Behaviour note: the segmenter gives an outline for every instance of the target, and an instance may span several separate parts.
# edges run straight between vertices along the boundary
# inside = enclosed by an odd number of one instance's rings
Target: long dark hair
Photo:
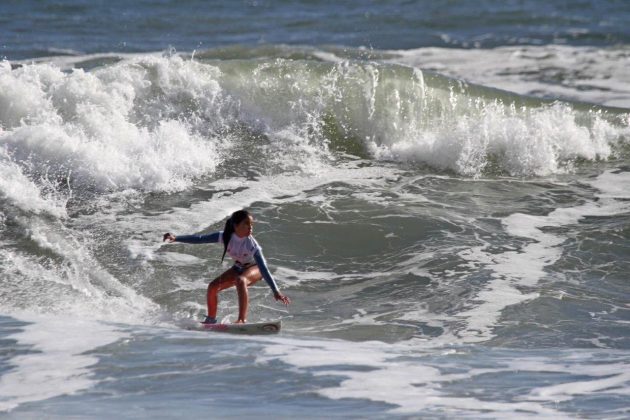
[[[250,216],[250,213],[246,210],[239,210],[232,213],[231,217],[227,219],[223,233],[224,250],[221,261],[223,262],[227,249],[229,242],[234,231],[234,227]]]

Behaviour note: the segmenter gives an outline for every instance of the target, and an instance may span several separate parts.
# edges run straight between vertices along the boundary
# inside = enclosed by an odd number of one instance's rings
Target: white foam
[[[301,271],[282,266],[276,268],[275,274],[283,279],[283,283],[292,286],[296,286],[302,283],[309,283],[315,281],[324,281],[330,279],[338,275],[335,272],[308,270],[310,271]]]
[[[22,225],[35,246],[55,258],[43,258],[6,247],[0,248],[3,293],[0,299],[3,314],[31,324],[8,338],[17,340],[17,346],[26,346],[30,353],[15,356],[9,360],[12,370],[0,377],[0,411],[12,410],[22,404],[79,392],[95,385],[90,367],[98,361],[98,357],[85,353],[120,339],[126,335],[105,322],[119,322],[129,324],[157,323],[158,306],[119,281],[109,273],[91,256],[87,239],[66,228],[60,223],[34,215],[15,219],[17,223]]]
[[[565,379],[562,383],[545,386],[535,387],[527,394],[520,398],[532,401],[548,401],[557,403],[571,400],[577,397],[588,395],[592,396],[603,395],[630,395],[630,374],[625,356],[615,356],[607,358],[603,361],[593,362],[589,352],[581,352],[567,356],[558,361],[545,358],[528,358],[508,363],[512,369],[524,371],[565,374],[569,372],[578,380]]]
[[[5,63],[0,70],[0,142],[15,161],[30,161],[35,169],[47,171],[56,177],[65,175],[71,183],[107,191],[130,189],[171,191],[186,188],[193,178],[213,171],[219,159],[215,143],[198,134],[197,119],[171,108],[184,105],[181,100],[199,101],[201,108],[200,112],[209,113],[216,109],[211,105],[222,94],[216,79],[218,73],[210,66],[203,66],[176,58],[148,57],[142,60],[118,63],[89,73],[77,69],[67,74],[51,64],[28,65],[13,70]],[[158,101],[150,89],[161,89],[168,100]]]
[[[394,344],[322,339],[314,340],[279,337],[264,341],[264,351],[257,361],[263,363],[279,360],[289,365],[298,372],[326,378],[326,386],[315,391],[319,394],[330,399],[355,398],[391,404],[390,414],[425,415],[436,412],[445,413],[452,417],[486,417],[519,418],[530,417],[571,418],[556,404],[571,401],[586,396],[622,398],[629,394],[630,379],[626,355],[586,351],[570,353],[560,351],[549,355],[475,352],[471,354],[466,347],[448,348],[435,348],[434,343],[415,339]],[[495,392],[505,378],[519,378],[523,391],[517,395],[497,398]],[[540,374],[552,384],[540,387]],[[440,358],[435,360],[436,351],[440,351]],[[488,392],[492,397],[484,397]]]
[[[88,62],[95,62],[99,61],[108,62],[126,60],[138,60],[169,55],[162,52],[140,53],[105,53],[81,54],[70,51],[73,55],[58,55],[25,59],[11,62],[22,66],[26,66],[34,64],[51,64],[66,72],[70,71],[80,66],[81,63]],[[3,63],[9,63],[6,59]]]
[[[98,362],[98,357],[87,352],[122,339],[126,335],[114,327],[98,322],[83,318],[51,316],[42,317],[31,314],[25,314],[18,317],[23,321],[31,323],[21,331],[6,337],[17,341],[16,345],[26,347],[28,353],[15,356],[10,359],[12,369],[0,377],[0,411],[10,411],[24,403],[44,400],[63,395],[72,395],[89,388],[98,383],[93,377],[91,367]]]
[[[560,235],[542,231],[547,227],[558,227],[576,224],[585,216],[602,216],[620,214],[630,211],[630,203],[619,199],[627,198],[630,173],[626,172],[606,171],[592,181],[591,185],[599,190],[594,200],[575,207],[559,208],[544,216],[538,216],[516,213],[502,219],[506,232],[514,236],[530,239],[532,241],[515,251],[496,253],[485,251],[489,244],[459,252],[460,256],[485,268],[492,270],[491,279],[476,296],[477,303],[470,309],[457,314],[466,321],[466,327],[456,333],[467,342],[485,341],[493,337],[493,329],[498,323],[502,310],[507,307],[538,297],[537,293],[524,293],[519,287],[534,287],[547,273],[544,268],[554,263],[563,255],[560,246],[566,238]]]
[[[433,71],[486,86],[494,87],[522,94],[543,97],[562,98],[619,107],[630,108],[630,76],[626,70],[630,65],[630,59],[626,47],[589,47],[556,45],[534,46],[508,46],[488,49],[426,48],[391,52],[398,56],[390,61]]]
[[[7,201],[5,202],[29,213],[40,214],[47,214],[59,218],[63,218],[67,217],[66,206],[67,199],[62,195],[53,193],[43,194],[41,189],[37,186],[25,175],[20,167],[9,159],[5,151],[0,148],[0,197]]]
[[[576,396],[589,395],[596,395],[602,391],[615,393],[621,395],[630,396],[630,372],[623,372],[618,369],[627,370],[629,366],[625,365],[614,366],[614,371],[607,369],[601,369],[597,374],[596,379],[566,383],[538,388],[533,391],[528,399],[547,401],[553,401],[557,402],[571,400]],[[606,374],[601,371],[609,370]],[[579,373],[575,371],[571,373]]]
[[[615,201],[610,202],[610,199],[630,199],[630,172],[610,171],[606,171],[590,182],[590,185],[599,190],[598,197],[608,200],[607,201],[606,207],[614,206]],[[616,212],[618,210],[612,210]]]
[[[420,162],[439,168],[448,169],[467,176],[480,176],[491,163],[491,159],[495,159],[501,169],[513,175],[525,176],[561,173],[571,169],[572,162],[579,158],[590,160],[610,158],[612,152],[611,145],[616,143],[620,136],[628,136],[629,128],[615,128],[592,113],[593,128],[588,128],[577,123],[578,115],[570,106],[559,104],[537,108],[517,108],[498,102],[487,102],[474,97],[452,95],[450,103],[437,90],[427,88],[434,103],[431,107],[441,107],[443,115],[439,118],[427,107],[423,108],[418,104],[413,116],[406,115],[402,110],[390,118],[399,118],[397,130],[385,133],[382,127],[373,127],[378,139],[368,143],[371,153],[378,159],[389,159]],[[424,114],[429,121],[420,125]],[[406,107],[413,106],[405,102]]]
[[[436,410],[457,415],[483,415],[488,412],[514,418],[548,416],[563,418],[563,414],[542,404],[534,399],[514,402],[500,402],[452,395],[442,387],[454,382],[467,380],[479,375],[500,373],[508,370],[502,366],[486,369],[469,369],[461,373],[444,373],[434,366],[421,360],[424,344],[416,339],[408,343],[392,345],[372,342],[350,343],[346,341],[326,340],[293,340],[289,338],[279,338],[269,342],[264,349],[264,355],[259,357],[259,363],[277,359],[316,376],[339,378],[340,383],[316,390],[320,395],[333,399],[356,398],[386,403],[395,406],[389,412],[407,415],[430,412]],[[451,352],[442,357],[458,357],[457,352]]]

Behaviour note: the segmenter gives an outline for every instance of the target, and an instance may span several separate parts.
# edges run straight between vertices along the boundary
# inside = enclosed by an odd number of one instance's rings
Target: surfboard
[[[219,323],[217,324],[207,324],[199,323],[192,329],[214,332],[219,332],[237,334],[272,334],[279,333],[281,329],[281,320],[276,321],[272,321],[257,323],[235,324],[228,323],[224,324]]]

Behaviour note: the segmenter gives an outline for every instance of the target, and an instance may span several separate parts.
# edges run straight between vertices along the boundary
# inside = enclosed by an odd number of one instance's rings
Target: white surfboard
[[[219,323],[215,324],[204,324],[200,322],[190,329],[214,332],[220,332],[238,334],[274,334],[280,332],[281,328],[281,320],[277,321],[272,321],[257,323],[236,324],[230,323],[223,324]]]

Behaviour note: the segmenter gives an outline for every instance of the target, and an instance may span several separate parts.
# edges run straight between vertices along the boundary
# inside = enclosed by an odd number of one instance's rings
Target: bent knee
[[[226,287],[222,287],[222,284],[219,282],[214,281],[210,283],[209,283],[207,288],[208,290],[208,292],[218,292],[225,288]]]
[[[246,277],[242,276],[238,276],[236,279],[236,286],[239,287],[245,287],[248,285],[248,281]]]

